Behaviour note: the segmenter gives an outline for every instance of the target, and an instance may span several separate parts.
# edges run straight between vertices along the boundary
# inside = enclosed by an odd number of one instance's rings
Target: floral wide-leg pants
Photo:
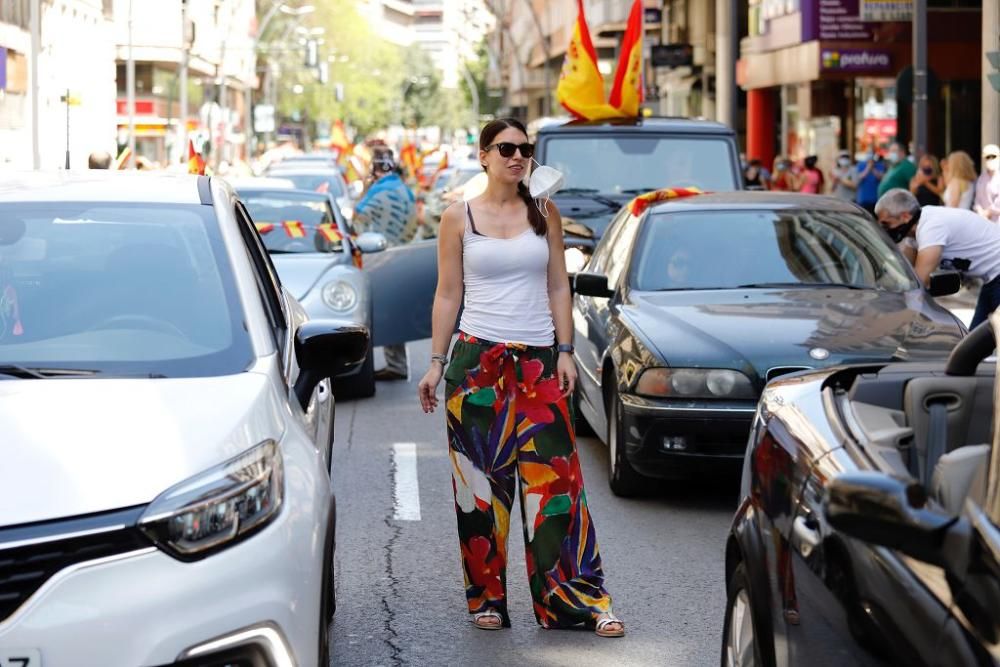
[[[557,351],[553,348],[536,348],[511,344],[483,342],[461,333],[445,375],[448,438],[453,469],[453,483],[468,606],[471,614],[493,609],[501,614],[505,628],[510,626],[506,602],[507,541],[515,483],[518,479],[529,583],[536,619],[543,627],[554,628],[593,623],[599,614],[611,611],[611,599],[604,587],[604,577],[594,527],[588,510],[568,401],[562,397],[556,370]]]

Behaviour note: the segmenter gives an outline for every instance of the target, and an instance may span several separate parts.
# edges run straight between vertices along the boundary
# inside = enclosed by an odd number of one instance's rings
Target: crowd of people
[[[813,155],[796,162],[784,156],[776,157],[770,170],[756,157],[745,162],[744,181],[747,188],[832,195],[856,203],[873,214],[879,198],[890,190],[898,188],[910,191],[922,206],[940,206],[971,210],[992,222],[1000,222],[1000,147],[991,143],[982,149],[982,171],[977,174],[973,158],[965,151],[954,151],[943,158],[927,153],[918,158],[908,155],[906,146],[894,142],[883,153],[868,150],[852,160],[848,151],[840,151],[834,166],[827,175],[818,166],[818,157]]]

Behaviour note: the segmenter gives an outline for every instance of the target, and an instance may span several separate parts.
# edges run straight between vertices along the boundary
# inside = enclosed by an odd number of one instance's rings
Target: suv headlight
[[[152,502],[139,521],[140,528],[161,548],[184,561],[199,558],[235,542],[265,525],[277,515],[283,502],[284,489],[282,456],[276,442],[268,441],[228,461],[169,489]]]
[[[636,393],[647,396],[680,398],[739,399],[756,399],[752,384],[747,376],[740,372],[728,369],[660,368],[651,368],[644,371],[640,377],[636,387]]]
[[[349,283],[341,280],[339,280],[325,284],[321,292],[324,303],[332,310],[336,312],[347,312],[353,309],[358,303],[358,294],[355,288]]]

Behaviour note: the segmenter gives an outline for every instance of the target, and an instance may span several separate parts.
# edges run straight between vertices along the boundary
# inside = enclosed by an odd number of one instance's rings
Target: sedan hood
[[[963,334],[954,318],[919,290],[902,293],[863,290],[798,288],[782,290],[712,290],[677,292],[632,292],[622,314],[636,325],[671,367],[716,367],[740,369],[765,379],[768,369],[784,366],[822,367],[845,363],[883,362],[894,358],[944,360]]]
[[[309,254],[290,254],[274,254],[271,257],[282,283],[297,299],[302,300],[316,284],[325,272],[332,267],[349,263],[351,258],[347,253]]]
[[[279,439],[283,431],[282,408],[267,375],[249,371],[235,376],[181,379],[65,379],[0,381],[0,421],[3,425],[0,480],[4,502],[0,503],[0,527],[119,509],[149,503],[168,488],[229,459],[267,439]]]

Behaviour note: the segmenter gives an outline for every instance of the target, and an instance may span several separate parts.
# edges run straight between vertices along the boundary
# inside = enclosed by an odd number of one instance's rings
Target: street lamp
[[[315,12],[316,7],[309,4],[293,7],[281,2],[273,5],[264,17],[253,39],[251,57],[254,75],[257,73],[257,53],[261,38],[277,12],[296,17],[301,17]],[[256,144],[255,134],[253,128],[252,99],[252,90],[248,85],[245,95],[245,117],[244,121],[247,144],[247,156],[248,160],[252,157],[251,153]]]

